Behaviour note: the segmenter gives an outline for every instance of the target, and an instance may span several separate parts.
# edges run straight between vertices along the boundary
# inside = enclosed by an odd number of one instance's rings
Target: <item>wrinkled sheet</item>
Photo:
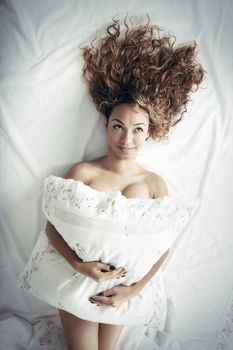
[[[233,92],[233,52],[232,29],[233,1],[229,0],[187,0],[171,1],[167,0],[109,1],[69,1],[1,0],[0,5],[0,107],[1,118],[0,131],[1,180],[0,301],[0,350],[31,349],[49,349],[64,350],[65,346],[60,323],[56,309],[17,289],[16,280],[27,261],[38,236],[46,221],[41,209],[43,179],[49,174],[63,175],[72,164],[83,159],[92,159],[106,152],[105,131],[102,118],[96,111],[80,78],[82,63],[78,47],[82,43],[88,43],[98,29],[106,25],[114,15],[136,15],[148,12],[152,21],[176,35],[178,44],[195,39],[200,47],[198,57],[208,73],[201,88],[194,95],[184,119],[172,130],[168,143],[163,144],[149,141],[137,159],[144,166],[160,174],[167,181],[169,192],[189,197],[200,197],[201,203],[195,216],[184,232],[175,243],[171,254],[163,267],[166,283],[175,311],[175,316],[163,332],[133,328],[124,328],[117,345],[117,350],[154,349],[213,350],[233,348],[233,247],[232,182],[233,154],[232,98]]]

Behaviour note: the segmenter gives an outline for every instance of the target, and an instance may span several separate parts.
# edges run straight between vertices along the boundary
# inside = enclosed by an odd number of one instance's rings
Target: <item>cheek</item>
[[[147,137],[147,134],[146,133],[142,133],[138,135],[137,138],[137,142],[140,143],[144,143]]]
[[[108,140],[113,142],[118,140],[120,135],[120,133],[115,131],[116,130],[107,130],[107,136]]]

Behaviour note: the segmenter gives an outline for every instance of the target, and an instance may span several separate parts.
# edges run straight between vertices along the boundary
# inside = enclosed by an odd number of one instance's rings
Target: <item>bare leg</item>
[[[109,324],[99,323],[99,346],[98,350],[113,350],[115,345],[116,345],[118,339],[123,328],[123,326],[119,325],[115,325]]]
[[[98,335],[99,323],[89,321],[81,319],[74,315],[70,313],[60,309],[58,309],[61,321],[63,328],[65,340],[66,340],[67,350],[98,350]]]

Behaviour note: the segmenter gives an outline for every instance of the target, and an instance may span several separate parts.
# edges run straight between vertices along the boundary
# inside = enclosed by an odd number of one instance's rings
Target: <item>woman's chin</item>
[[[132,159],[136,158],[137,154],[137,153],[136,149],[132,149],[130,150],[116,150],[118,151],[114,154],[116,154],[118,158],[123,159]]]

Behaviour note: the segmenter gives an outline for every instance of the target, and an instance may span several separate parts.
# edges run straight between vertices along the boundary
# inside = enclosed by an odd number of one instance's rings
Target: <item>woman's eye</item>
[[[118,130],[122,128],[123,127],[119,124],[115,124],[114,126],[113,124],[113,128],[117,129]]]
[[[143,132],[143,129],[140,127],[138,127],[134,130],[137,132]]]

